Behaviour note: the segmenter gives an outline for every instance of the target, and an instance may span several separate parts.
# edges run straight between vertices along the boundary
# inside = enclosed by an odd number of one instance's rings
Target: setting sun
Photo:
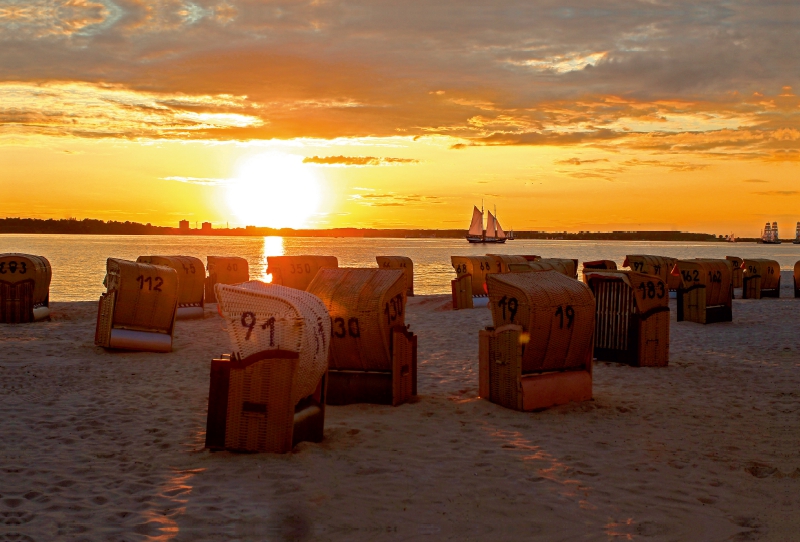
[[[226,189],[227,201],[231,210],[241,222],[250,225],[280,228],[284,227],[299,228],[306,226],[309,218],[318,210],[321,200],[321,187],[314,170],[302,163],[302,157],[277,153],[268,153],[248,158],[238,167],[235,177]]]

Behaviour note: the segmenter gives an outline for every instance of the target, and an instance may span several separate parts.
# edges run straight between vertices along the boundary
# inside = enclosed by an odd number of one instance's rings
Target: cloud
[[[303,163],[308,163],[327,166],[353,166],[357,167],[372,166],[381,166],[407,164],[414,164],[420,162],[415,159],[384,157],[374,157],[370,156],[364,157],[358,157],[342,156],[337,156],[320,157],[320,156],[307,157],[303,159]]]
[[[800,191],[790,190],[774,190],[772,191],[763,191],[753,192],[753,194],[764,196],[793,196],[800,195]]]
[[[417,194],[405,195],[401,195],[391,192],[389,193],[381,193],[355,194],[350,197],[350,199],[360,204],[372,207],[394,207],[412,205],[442,204],[445,198],[439,196],[421,195]]]
[[[608,159],[580,159],[576,157],[566,159],[553,162],[557,164],[572,165],[576,165],[589,164],[601,162],[608,162]]]
[[[768,183],[768,181],[760,179],[747,179],[742,181],[742,182],[747,183]]]
[[[227,179],[205,178],[178,176],[172,176],[168,177],[164,177],[163,180],[175,181],[178,182],[206,186],[217,186],[227,184],[231,181]]]

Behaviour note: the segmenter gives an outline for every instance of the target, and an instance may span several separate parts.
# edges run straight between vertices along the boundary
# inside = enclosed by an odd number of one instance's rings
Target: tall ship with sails
[[[771,226],[769,222],[767,222],[763,231],[760,242],[764,244],[781,244],[778,232],[778,227],[777,222],[772,222]]]
[[[496,217],[491,211],[486,212],[488,216],[486,224],[486,229],[483,228],[483,219],[484,211],[474,206],[472,219],[466,239],[471,243],[505,243],[508,238]]]

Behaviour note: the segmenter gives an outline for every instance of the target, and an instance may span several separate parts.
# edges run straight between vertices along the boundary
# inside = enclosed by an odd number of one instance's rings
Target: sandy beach
[[[288,455],[213,453],[203,449],[210,360],[231,348],[215,305],[207,307],[204,320],[178,322],[172,354],[109,352],[93,345],[97,302],[53,303],[52,322],[0,326],[0,454],[2,458],[0,494],[0,540],[277,540],[703,540],[797,540],[800,532],[800,301],[793,298],[791,275],[784,271],[782,299],[734,300],[732,323],[707,325],[676,321],[673,299],[669,368],[650,369],[596,362],[593,401],[528,414],[509,410],[477,398],[478,331],[492,322],[487,308],[452,312],[448,295],[409,298],[407,322],[419,337],[419,398],[399,407],[359,405],[328,408],[324,443],[303,443]]]

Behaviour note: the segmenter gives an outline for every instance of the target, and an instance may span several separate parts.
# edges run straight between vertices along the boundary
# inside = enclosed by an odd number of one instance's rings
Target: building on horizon
[[[180,220],[179,223],[179,229],[183,231],[189,230],[190,229],[190,225],[188,220]]]
[[[201,225],[201,230],[205,232],[206,231],[211,231],[212,229],[212,223],[208,222],[203,222]]]

